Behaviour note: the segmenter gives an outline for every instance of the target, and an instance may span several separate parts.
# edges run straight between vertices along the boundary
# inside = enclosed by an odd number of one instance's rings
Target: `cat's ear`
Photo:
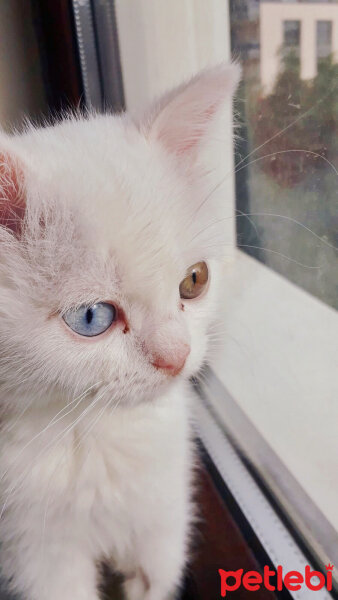
[[[232,64],[223,64],[204,71],[185,84],[177,88],[162,98],[148,120],[148,138],[159,140],[168,151],[191,162],[195,161],[200,143],[206,135],[211,124],[223,107],[227,100],[231,98],[240,80],[241,72],[239,65],[231,63]]]
[[[12,152],[2,148],[0,143],[0,227],[4,227],[10,231],[19,238],[21,231],[26,208],[25,193],[24,174],[23,167],[20,161]]]

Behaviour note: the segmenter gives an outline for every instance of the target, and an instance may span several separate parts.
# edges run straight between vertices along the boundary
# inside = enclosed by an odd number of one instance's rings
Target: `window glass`
[[[243,66],[243,81],[236,106],[238,124],[236,154],[237,238],[239,246],[244,250],[332,306],[338,307],[338,257],[336,249],[338,242],[338,142],[337,134],[338,89],[338,4],[334,2],[316,2],[240,0],[231,0],[231,34],[233,54],[238,57]]]
[[[284,36],[283,43],[285,48],[289,49],[291,48],[298,49],[300,45],[300,21],[295,21],[285,20],[283,22]]]
[[[321,60],[320,59],[328,57],[332,51],[332,21],[317,21],[317,59]]]

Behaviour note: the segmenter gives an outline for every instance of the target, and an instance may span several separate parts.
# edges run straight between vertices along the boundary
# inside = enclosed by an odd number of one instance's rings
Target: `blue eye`
[[[117,312],[114,306],[107,303],[102,302],[92,305],[94,306],[81,306],[77,309],[68,310],[63,316],[64,321],[72,330],[80,335],[88,337],[98,336],[107,330],[116,318]]]

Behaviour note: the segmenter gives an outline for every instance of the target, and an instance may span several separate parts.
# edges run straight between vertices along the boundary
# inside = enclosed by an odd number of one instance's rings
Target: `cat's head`
[[[152,398],[163,388],[182,376],[186,378],[197,372],[207,355],[208,331],[217,311],[218,287],[226,242],[223,238],[225,201],[212,191],[217,183],[202,158],[219,121],[218,137],[222,139],[221,118],[224,106],[230,99],[239,77],[238,67],[231,65],[208,70],[165,97],[139,121],[129,116],[89,116],[85,118],[70,118],[53,127],[29,130],[18,136],[0,136],[0,400],[15,402],[28,395],[40,402],[50,401],[62,392],[68,398],[96,386],[123,403],[133,403]]]

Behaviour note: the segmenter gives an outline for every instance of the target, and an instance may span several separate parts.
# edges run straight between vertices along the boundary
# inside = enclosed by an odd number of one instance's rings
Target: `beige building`
[[[317,75],[317,62],[319,57],[332,53],[338,63],[338,4],[322,2],[281,2],[261,1],[260,6],[260,20],[261,82],[266,93],[272,90],[280,65],[280,49],[285,45],[295,48],[299,52],[301,77],[305,79],[311,79]]]

